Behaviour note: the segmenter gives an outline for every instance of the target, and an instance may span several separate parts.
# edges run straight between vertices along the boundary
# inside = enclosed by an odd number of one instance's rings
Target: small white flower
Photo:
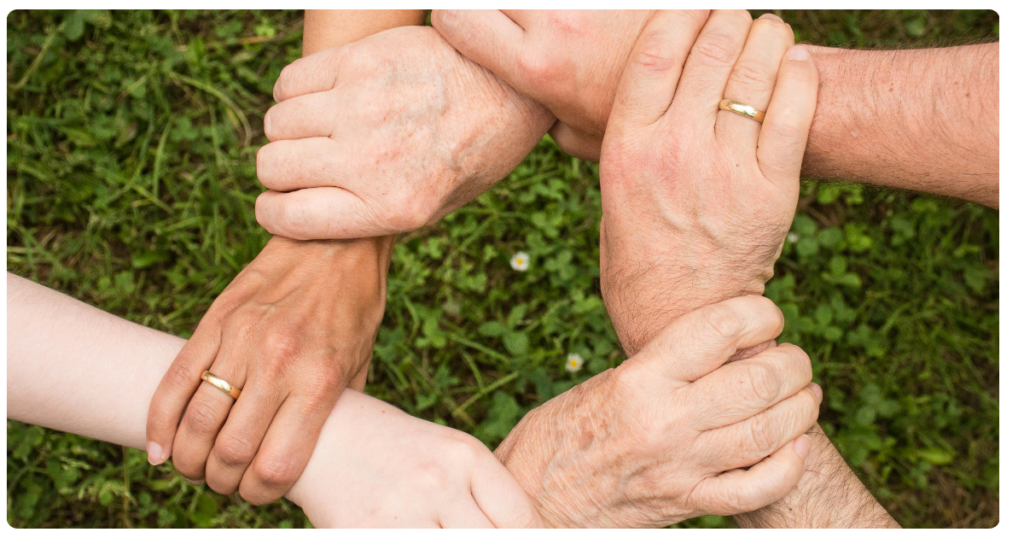
[[[565,365],[565,370],[573,373],[578,372],[581,368],[584,361],[579,354],[575,353],[570,353],[567,357]]]
[[[787,240],[791,243],[796,243],[799,239],[799,235],[794,232],[790,232],[787,236]]]
[[[529,255],[525,252],[520,251],[515,254],[510,260],[510,264],[513,269],[520,272],[525,271],[528,269],[530,263],[530,259]]]

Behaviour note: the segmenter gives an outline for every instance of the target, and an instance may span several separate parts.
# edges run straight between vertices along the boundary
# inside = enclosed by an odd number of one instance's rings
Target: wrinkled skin
[[[747,11],[714,11],[698,37],[687,29],[688,13],[673,13],[676,34],[668,36],[665,30],[645,28],[623,77],[604,141],[601,171],[602,205],[601,256],[602,292],[613,324],[627,353],[634,353],[668,321],[699,306],[741,295],[763,293],[792,221],[799,196],[800,167],[816,100],[816,71],[810,58],[800,61],[782,60],[794,42],[791,28],[779,20],[764,17],[752,24]],[[763,124],[717,107],[724,95],[768,112]]]
[[[795,486],[802,473],[809,442],[802,434],[816,422],[822,390],[811,382],[810,359],[799,348],[785,343],[745,360],[723,364],[739,349],[776,337],[782,329],[782,314],[767,298],[741,297],[699,309],[675,321],[642,351],[613,370],[608,370],[528,413],[495,453],[533,499],[548,527],[660,527],[705,514],[728,515],[750,511],[778,500]]]
[[[261,148],[257,156],[257,175],[269,191],[257,198],[256,215],[261,225],[272,233],[298,239],[321,239],[370,237],[414,230],[436,221],[472,199],[506,176],[528,153],[554,120],[544,108],[521,96],[489,72],[463,57],[430,27],[402,27],[381,32],[351,44],[321,51],[294,62],[283,70],[274,88],[277,104],[265,114],[265,132],[271,143]]]
[[[614,98],[615,90],[629,54],[641,31],[654,12],[646,10],[433,10],[430,21],[437,31],[466,57],[491,71],[522,94],[540,103],[559,119],[550,133],[563,150],[576,157],[598,162],[603,137]],[[708,11],[693,11],[692,21],[687,21],[698,29],[708,15]]]

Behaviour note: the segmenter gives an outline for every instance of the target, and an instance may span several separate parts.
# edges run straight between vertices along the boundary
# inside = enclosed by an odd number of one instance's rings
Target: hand
[[[372,237],[413,230],[436,221],[472,199],[506,176],[526,156],[554,120],[541,106],[521,96],[484,69],[462,57],[430,27],[402,27],[377,33],[354,43],[309,55],[284,68],[273,92],[278,103],[265,116],[265,132],[271,143],[261,148],[257,156],[257,177],[270,190],[260,195],[256,203],[256,219],[271,233],[299,239]]]
[[[325,426],[305,472],[289,493],[289,498],[301,507],[315,527],[478,527],[538,527],[541,523],[529,499],[515,480],[482,443],[467,434],[412,417],[385,403],[355,391],[344,392]]]
[[[521,94],[535,100],[553,113],[558,119],[550,133],[563,150],[574,156],[595,161],[599,159],[601,144],[618,81],[634,43],[653,11],[629,10],[433,10],[430,22],[444,38],[468,58],[494,73]],[[707,10],[692,12],[691,18],[683,22],[696,32],[707,18]]]
[[[386,277],[391,239],[365,242],[358,246],[337,242],[298,242],[276,236],[216,299],[163,378],[150,404],[146,436],[150,462],[158,465],[172,455],[175,468],[190,481],[206,480],[211,489],[224,495],[238,490],[244,499],[256,505],[271,502],[287,492],[305,467],[323,424],[345,386],[363,388],[376,332],[383,316]],[[199,378],[206,369],[242,390],[237,401]]]
[[[650,20],[638,40],[620,82],[602,150],[601,181],[603,213],[601,236],[601,285],[609,314],[627,354],[635,353],[669,321],[697,307],[741,295],[762,293],[795,213],[799,192],[800,166],[816,101],[817,72],[804,47],[793,47],[792,29],[773,16],[761,18],[752,24],[747,11],[714,11],[698,36],[689,24],[690,14],[661,11]],[[717,110],[724,97],[767,111],[763,124],[733,112]]]
[[[816,422],[822,389],[811,382],[811,361],[799,348],[785,343],[744,360],[722,365],[739,349],[775,338],[783,328],[782,312],[767,299],[753,296],[733,299],[689,313],[669,325],[645,349],[615,369],[608,370],[528,413],[495,453],[533,499],[547,526],[653,527],[667,525],[704,514],[729,515],[753,510],[780,499],[795,486],[802,475],[810,441],[801,435]]]

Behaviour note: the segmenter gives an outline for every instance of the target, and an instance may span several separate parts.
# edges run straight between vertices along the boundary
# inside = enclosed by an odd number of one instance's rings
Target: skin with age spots
[[[274,89],[278,103],[267,112],[267,136],[272,142],[259,150],[256,175],[269,190],[256,199],[257,220],[270,232],[299,239],[372,236],[413,230],[444,217],[506,176],[525,156],[554,120],[549,113],[458,53],[430,27],[406,27],[385,31],[347,46],[326,50],[299,60],[284,69]]]

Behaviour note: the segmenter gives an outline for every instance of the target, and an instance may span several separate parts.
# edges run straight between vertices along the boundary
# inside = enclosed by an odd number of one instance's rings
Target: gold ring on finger
[[[722,99],[719,104],[719,110],[729,111],[749,118],[762,124],[766,113],[750,105],[727,99]]]
[[[236,400],[240,395],[241,390],[230,384],[230,383],[206,370],[201,374],[201,379],[217,388]]]

